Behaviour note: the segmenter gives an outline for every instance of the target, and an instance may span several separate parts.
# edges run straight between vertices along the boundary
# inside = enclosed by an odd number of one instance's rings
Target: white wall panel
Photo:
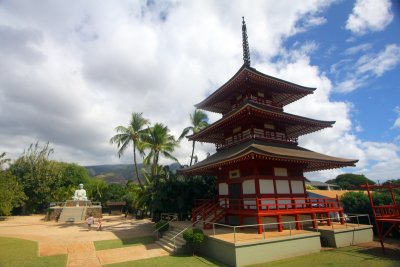
[[[243,181],[242,186],[243,194],[254,194],[256,193],[255,188],[255,180],[253,179],[251,180],[247,180]]]
[[[302,194],[304,193],[304,189],[303,182],[301,181],[291,181],[291,186],[293,195],[294,194]]]
[[[277,193],[280,194],[289,194],[290,192],[289,185],[289,181],[287,180],[276,180],[276,185]]]
[[[273,194],[275,193],[274,189],[273,180],[269,180],[261,179],[259,180],[260,186],[260,193],[263,194]]]
[[[219,195],[228,195],[228,184],[226,183],[219,183]]]

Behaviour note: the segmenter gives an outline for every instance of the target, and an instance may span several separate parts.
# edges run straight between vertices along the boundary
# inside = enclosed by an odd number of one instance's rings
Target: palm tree
[[[191,126],[186,127],[182,132],[181,136],[179,138],[180,141],[183,137],[185,137],[191,130],[192,134],[193,134],[197,133],[203,129],[208,126],[208,117],[203,111],[196,109],[195,110],[192,115],[191,113],[190,116]],[[192,164],[194,156],[195,142],[193,139],[192,148],[192,152],[191,154],[190,167]]]
[[[132,141],[133,146],[134,164],[135,169],[136,177],[141,188],[144,188],[142,183],[139,177],[138,166],[137,168],[136,149],[143,155],[142,141],[144,137],[147,133],[147,128],[143,127],[149,124],[149,120],[142,117],[142,113],[132,113],[130,122],[128,127],[121,126],[117,126],[114,130],[118,133],[110,139],[110,144],[116,143],[119,149],[118,152],[118,156],[121,157]]]
[[[178,143],[173,136],[169,134],[169,128],[160,123],[156,123],[154,126],[148,129],[148,135],[144,136],[143,141],[143,148],[151,150],[150,151],[144,161],[145,165],[146,164],[152,163],[151,173],[154,178],[159,172],[158,164],[160,156],[160,154],[167,158],[171,159],[175,161],[179,161],[171,154],[178,145]]]

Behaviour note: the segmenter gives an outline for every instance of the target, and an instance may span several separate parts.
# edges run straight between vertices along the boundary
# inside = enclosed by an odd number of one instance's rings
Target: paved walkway
[[[109,264],[169,255],[166,251],[161,248],[156,244],[140,245],[122,248],[96,251],[93,242],[99,240],[124,239],[128,238],[152,235],[154,228],[153,223],[147,220],[142,220],[126,219],[122,216],[105,216],[103,219],[103,231],[88,231],[86,224],[61,224],[53,222],[47,222],[43,221],[43,216],[20,216],[8,218],[6,221],[0,221],[0,236],[13,237],[30,240],[37,241],[39,245],[39,256],[47,256],[63,254],[68,254],[67,266],[73,267],[84,266],[94,267]]]

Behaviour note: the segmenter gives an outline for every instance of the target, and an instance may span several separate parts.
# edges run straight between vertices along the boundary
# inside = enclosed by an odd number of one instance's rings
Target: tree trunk
[[[134,161],[136,176],[137,179],[140,187],[142,188],[140,189],[144,189],[144,188],[141,181],[139,177],[137,164],[136,159],[136,147],[134,143],[133,147],[134,151]]]
[[[192,151],[190,163],[190,166],[192,166],[193,157],[194,153],[195,145],[195,141],[193,141],[192,147]]]

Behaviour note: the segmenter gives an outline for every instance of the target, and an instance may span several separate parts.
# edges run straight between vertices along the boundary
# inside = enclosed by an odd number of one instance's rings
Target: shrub
[[[168,230],[169,228],[169,223],[167,221],[161,220],[155,224],[156,229],[158,229],[158,232],[162,233]]]
[[[193,254],[194,256],[194,251],[196,246],[200,245],[204,240],[204,234],[202,230],[198,229],[190,229],[192,228],[188,229],[183,233],[183,237],[187,242],[192,249]]]

